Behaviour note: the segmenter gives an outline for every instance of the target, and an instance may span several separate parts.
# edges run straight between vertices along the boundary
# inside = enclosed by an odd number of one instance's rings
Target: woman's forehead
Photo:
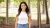
[[[21,5],[25,5],[23,2]]]

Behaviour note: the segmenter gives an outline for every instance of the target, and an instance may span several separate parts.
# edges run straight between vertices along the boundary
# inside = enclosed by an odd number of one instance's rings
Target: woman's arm
[[[29,24],[33,23],[32,22],[31,15],[29,15]]]
[[[16,14],[15,24],[15,28],[17,28],[18,20],[18,16]]]
[[[18,16],[16,14],[16,23],[18,23]]]
[[[31,14],[30,14],[28,18],[29,18],[29,28],[30,28],[32,23]]]

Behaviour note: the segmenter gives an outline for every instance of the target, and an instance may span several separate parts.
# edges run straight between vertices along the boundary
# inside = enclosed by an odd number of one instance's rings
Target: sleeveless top
[[[22,12],[22,10],[20,14],[18,17],[18,24],[27,24],[28,22],[28,16],[26,12]]]

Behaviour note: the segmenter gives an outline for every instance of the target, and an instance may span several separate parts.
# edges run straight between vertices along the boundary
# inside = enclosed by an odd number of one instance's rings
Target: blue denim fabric
[[[18,24],[18,28],[29,28],[29,24]]]

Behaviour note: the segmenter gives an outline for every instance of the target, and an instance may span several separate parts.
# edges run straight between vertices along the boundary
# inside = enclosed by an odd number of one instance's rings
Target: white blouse
[[[27,24],[28,22],[28,17],[26,12],[22,12],[22,10],[20,14],[18,17],[18,24]]]

